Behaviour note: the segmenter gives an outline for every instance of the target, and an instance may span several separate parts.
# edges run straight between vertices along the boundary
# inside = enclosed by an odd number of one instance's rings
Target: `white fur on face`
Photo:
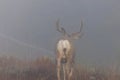
[[[71,46],[71,45],[69,41],[67,40],[60,40],[57,45],[57,50],[61,53],[59,54],[63,54],[63,49],[66,48],[66,54],[68,54],[69,50],[70,52]]]

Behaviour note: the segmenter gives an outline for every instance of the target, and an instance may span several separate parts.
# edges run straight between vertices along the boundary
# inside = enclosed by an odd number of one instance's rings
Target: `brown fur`
[[[67,38],[68,39],[63,38],[65,39],[62,39],[61,38],[58,42],[61,40],[62,40],[66,39],[64,40],[68,40],[70,44],[70,50],[69,50],[67,55],[66,53],[66,56],[67,62],[63,64],[62,65],[61,61],[64,56],[62,55],[63,51],[60,51],[59,49],[55,49],[57,50],[57,74],[58,80],[61,80],[61,76],[59,75],[62,73],[60,73],[63,66],[64,72],[63,70],[64,74],[64,79],[65,80],[65,79],[70,80],[72,76],[74,68],[73,69],[74,64],[74,60],[75,54],[72,42]],[[62,45],[62,44],[61,43],[61,45]]]

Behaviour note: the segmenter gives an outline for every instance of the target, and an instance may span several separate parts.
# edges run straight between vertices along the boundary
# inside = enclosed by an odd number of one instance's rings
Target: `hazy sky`
[[[55,21],[60,17],[61,25],[64,26],[67,31],[71,33],[77,31],[80,27],[80,20],[82,19],[84,22],[84,27],[83,32],[85,35],[80,39],[75,41],[77,59],[80,63],[85,64],[93,64],[102,65],[109,64],[119,64],[120,50],[120,35],[119,37],[120,31],[120,4],[119,6],[120,1],[118,0],[0,0],[0,55],[13,55],[22,58],[34,58],[38,57],[42,55],[47,55],[52,57],[56,54],[54,53],[55,45],[55,44],[58,38],[61,36],[59,32],[56,31]]]

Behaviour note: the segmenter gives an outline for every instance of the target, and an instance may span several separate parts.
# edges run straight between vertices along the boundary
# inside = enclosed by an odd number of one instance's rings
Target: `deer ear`
[[[80,39],[84,34],[82,32],[81,34],[77,34],[76,36],[76,34],[72,34],[72,36],[70,36],[74,39]]]

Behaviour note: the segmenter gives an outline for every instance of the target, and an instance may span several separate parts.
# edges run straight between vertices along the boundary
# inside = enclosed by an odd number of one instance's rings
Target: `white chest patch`
[[[69,52],[71,48],[71,45],[69,41],[67,40],[60,40],[57,45],[57,50],[62,53],[64,48],[66,48],[66,52]]]

